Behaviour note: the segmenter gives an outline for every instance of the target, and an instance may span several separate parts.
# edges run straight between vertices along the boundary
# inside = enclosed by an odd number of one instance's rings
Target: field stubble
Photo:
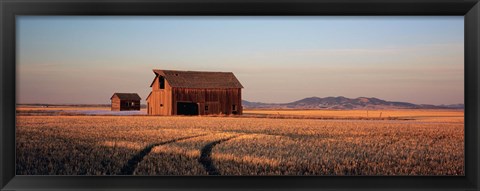
[[[196,136],[153,147],[139,162],[133,171],[133,175],[208,175],[207,170],[199,161],[202,149],[210,143],[231,137],[233,138],[215,145],[211,150],[211,157],[213,164],[221,175],[464,175],[464,123],[458,121],[459,116],[449,114],[443,117],[433,118],[436,114],[432,114],[428,120],[410,120],[406,121],[388,120],[335,120],[205,117],[99,116],[18,116],[16,132],[17,162],[17,175],[119,175],[126,164],[146,148],[157,143],[174,140],[184,137]]]

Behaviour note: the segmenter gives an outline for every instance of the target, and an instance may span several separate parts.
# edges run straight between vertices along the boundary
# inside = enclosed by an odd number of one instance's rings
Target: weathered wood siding
[[[147,107],[148,105],[147,111],[149,115],[172,115],[172,89],[168,82],[168,81],[165,80],[165,89],[160,89],[159,84],[160,86],[159,77],[156,77],[152,86],[152,91],[150,97],[148,97],[147,102]]]
[[[120,100],[120,111],[125,111],[136,110],[140,110],[140,101],[130,100]],[[132,102],[134,103],[132,107],[130,103],[132,103]]]
[[[122,100],[116,96],[114,96],[111,100],[111,111],[121,111],[136,110],[140,110],[140,101],[130,100]],[[132,106],[126,106],[125,103],[126,102],[131,103],[129,102],[134,102],[134,105]]]
[[[165,82],[165,88],[160,90],[160,83],[159,76],[156,76],[152,85],[152,91],[150,95],[147,99],[147,111],[149,115],[177,115],[177,102],[189,102],[198,104],[199,115],[226,114],[243,114],[243,109],[241,103],[241,88],[218,89],[218,88],[207,89],[191,88],[182,88],[172,87],[166,79]],[[233,105],[235,105],[235,111],[233,111]]]
[[[172,88],[172,98],[171,98],[173,110],[173,114],[177,114],[177,102],[191,102],[199,104],[199,115],[218,114],[243,114],[243,109],[241,105],[241,88],[221,89],[210,89],[176,88]],[[235,105],[236,111],[233,111],[233,105]],[[208,110],[205,110],[205,106],[208,106]]]
[[[111,100],[111,111],[120,111],[120,99],[116,96],[114,96]]]

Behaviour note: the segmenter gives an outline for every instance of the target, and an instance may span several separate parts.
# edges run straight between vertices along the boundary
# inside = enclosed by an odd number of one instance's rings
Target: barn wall
[[[115,97],[112,97],[111,102],[111,111],[120,111],[120,100],[117,96],[113,96]]]
[[[123,111],[136,110],[140,110],[140,101],[130,100],[121,100],[119,101],[120,103],[120,109],[118,110]],[[125,106],[124,103],[127,102],[134,102],[134,106]]]
[[[239,88],[237,89],[238,93],[238,101],[237,99],[238,106],[237,111],[239,115],[242,115],[243,113],[242,97],[241,89]]]
[[[111,111],[118,111],[135,110],[140,110],[141,105],[139,100],[122,100],[117,96],[116,95],[111,98]],[[126,107],[123,105],[121,104],[125,102],[133,102],[135,103],[134,106]]]
[[[149,115],[171,115],[172,113],[172,106],[171,101],[172,93],[172,89],[168,82],[169,81],[165,81],[165,89],[160,89],[159,86],[159,79],[160,78],[156,77],[152,86],[152,93],[148,99],[147,100],[147,104],[150,110],[148,111],[150,111]]]
[[[218,114],[233,114],[232,105],[236,106],[236,114],[242,114],[243,110],[241,104],[241,88],[223,89],[203,89],[181,88],[172,88],[172,102],[173,114],[177,114],[177,102],[193,102],[199,105],[199,115]],[[208,106],[208,110],[205,110],[205,106]]]
[[[139,99],[138,101],[134,101],[135,104],[134,107],[131,107],[135,110],[140,110],[141,108],[141,103]]]

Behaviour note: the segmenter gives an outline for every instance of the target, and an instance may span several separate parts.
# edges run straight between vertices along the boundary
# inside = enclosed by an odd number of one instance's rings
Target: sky
[[[309,97],[345,96],[350,98],[365,97],[374,97],[390,101],[401,101],[419,104],[453,104],[464,103],[464,16],[365,16],[359,17],[341,16],[251,17],[241,16],[204,16],[200,17],[158,16],[17,16],[17,56],[16,71],[17,103],[80,104],[108,104],[114,92],[134,92],[139,94],[143,104],[151,89],[149,85],[155,76],[151,69],[233,72],[243,85],[242,98],[249,101],[273,103],[286,103]]]

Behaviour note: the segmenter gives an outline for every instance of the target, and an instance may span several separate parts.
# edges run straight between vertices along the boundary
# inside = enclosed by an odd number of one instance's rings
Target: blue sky
[[[154,76],[152,68],[166,69],[234,72],[245,88],[243,92],[243,99],[251,101],[272,102],[289,102],[312,96],[374,97],[394,101],[403,101],[422,104],[446,104],[463,103],[464,70],[464,28],[462,16],[422,17],[348,17],[344,16],[332,17],[319,16],[315,17],[176,17],[154,16],[147,17],[75,16],[18,16],[17,21],[17,103],[108,103],[113,92],[137,92],[144,100],[150,91],[149,85]]]

